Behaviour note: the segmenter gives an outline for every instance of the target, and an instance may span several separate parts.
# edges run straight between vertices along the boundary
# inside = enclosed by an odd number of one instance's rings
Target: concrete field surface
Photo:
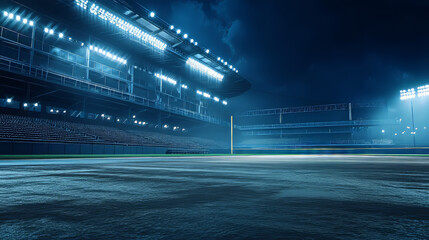
[[[429,239],[429,157],[419,156],[304,155],[256,155],[252,156],[202,156],[127,158],[98,158],[7,160],[0,160],[0,239]]]

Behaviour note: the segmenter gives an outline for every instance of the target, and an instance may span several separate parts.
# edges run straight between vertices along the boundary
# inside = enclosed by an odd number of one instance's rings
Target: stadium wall
[[[115,145],[95,144],[80,144],[60,143],[16,142],[0,142],[0,155],[13,155],[17,154],[24,155],[51,154],[165,154],[172,153],[170,154],[179,153],[206,153],[208,152],[203,150],[181,149],[176,149],[164,147],[136,146]]]

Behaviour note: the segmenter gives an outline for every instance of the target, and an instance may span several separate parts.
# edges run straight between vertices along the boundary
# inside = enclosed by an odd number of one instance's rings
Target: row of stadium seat
[[[195,137],[170,135],[157,132],[139,129],[138,130],[132,127],[121,129],[117,127],[78,123],[67,121],[54,120],[23,116],[19,116],[4,114],[0,114],[0,141],[22,141],[45,142],[78,143],[88,143],[115,144],[135,146],[158,146],[197,149],[222,148],[222,146],[212,140]]]

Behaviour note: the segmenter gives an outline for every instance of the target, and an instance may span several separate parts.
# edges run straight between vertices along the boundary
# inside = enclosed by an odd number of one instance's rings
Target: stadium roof
[[[236,96],[248,90],[251,86],[250,82],[238,74],[238,70],[223,61],[220,61],[220,57],[206,51],[209,48],[204,48],[201,43],[195,44],[198,39],[192,39],[191,33],[185,38],[184,33],[178,34],[176,28],[171,29],[171,25],[157,16],[151,15],[151,12],[139,4],[135,1],[127,0],[108,0],[88,1],[88,5],[95,3],[104,7],[121,18],[131,23],[145,32],[168,45],[162,54],[150,47],[146,47],[131,43],[124,44],[125,37],[118,31],[116,34],[112,29],[100,27],[100,22],[91,17],[76,10],[76,2],[69,0],[39,0],[36,5],[33,0],[18,0],[17,2],[25,7],[54,21],[68,27],[70,31],[80,31],[90,33],[96,37],[102,39],[112,45],[134,55],[135,59],[148,58],[156,65],[173,73],[192,81],[194,75],[191,75],[186,67],[186,61],[190,58],[194,59],[216,71],[224,76],[223,80],[219,83],[213,82],[194,81],[195,85],[202,87],[206,90],[224,97],[228,98]]]

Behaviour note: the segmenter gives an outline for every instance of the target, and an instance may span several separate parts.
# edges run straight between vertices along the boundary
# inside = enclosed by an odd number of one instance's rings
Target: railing
[[[399,121],[389,120],[356,120],[352,121],[343,121],[321,122],[300,123],[286,124],[272,124],[252,125],[248,125],[236,126],[240,130],[254,130],[275,129],[284,129],[305,128],[309,128],[332,127],[350,127],[365,126],[388,125],[399,124]]]
[[[80,79],[74,78],[61,73],[56,72],[52,70],[33,66],[14,60],[0,56],[0,69],[6,70],[6,71],[20,74],[41,80],[66,86],[90,92],[99,94],[117,99],[135,103],[144,106],[166,111],[195,119],[217,124],[226,124],[225,122],[217,118],[204,115],[178,108],[169,106],[165,104],[141,97],[99,84]]]

